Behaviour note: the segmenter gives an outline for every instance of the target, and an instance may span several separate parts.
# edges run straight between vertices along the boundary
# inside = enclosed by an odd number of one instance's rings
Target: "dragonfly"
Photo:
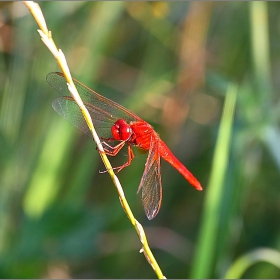
[[[134,157],[132,146],[135,146],[141,150],[147,151],[148,155],[143,173],[137,193],[142,192],[142,202],[146,216],[150,220],[154,218],[158,213],[161,207],[162,199],[162,187],[160,165],[160,158],[165,160],[181,173],[186,180],[197,190],[201,191],[203,189],[200,183],[188,169],[177,159],[155,131],[151,125],[126,108],[111,100],[99,94],[78,81],[73,79],[75,85],[85,106],[88,110],[97,133],[102,140],[105,153],[111,156],[116,156],[126,144],[128,151],[127,158],[127,162],[119,167],[115,167],[116,173],[128,166],[129,166]],[[50,86],[54,88],[62,96],[53,101],[52,106],[56,112],[91,138],[93,138],[80,109],[69,92],[64,74],[57,72],[52,72],[47,75],[46,79]]]

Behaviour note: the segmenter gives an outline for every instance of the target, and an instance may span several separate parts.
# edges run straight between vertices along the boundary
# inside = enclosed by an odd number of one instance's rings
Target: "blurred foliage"
[[[175,169],[162,161],[163,201],[161,210],[155,220],[147,221],[141,205],[141,196],[135,194],[143,172],[146,156],[138,155],[131,165],[118,174],[133,212],[146,230],[150,245],[166,277],[175,278],[221,278],[225,277],[262,278],[279,278],[280,217],[280,146],[279,115],[280,17],[280,3],[274,2],[40,2],[41,7],[55,41],[65,54],[74,77],[103,95],[125,106],[153,125],[174,153],[193,173],[205,187],[203,192],[196,192]],[[122,209],[109,176],[100,173],[104,168],[92,141],[52,111],[51,102],[58,96],[44,80],[49,72],[59,70],[56,62],[39,38],[36,23],[26,7],[20,2],[1,2],[0,13],[0,165],[0,278],[151,278],[155,275],[143,255],[139,253],[140,244]],[[237,102],[232,122],[222,126],[221,120],[226,94],[233,86],[236,90]],[[125,152],[110,160],[116,167],[126,160]],[[218,196],[213,196],[216,183],[220,184]],[[221,169],[215,167],[222,158],[224,163]],[[219,182],[215,181],[213,172],[217,172]],[[205,226],[208,220],[211,227]]]

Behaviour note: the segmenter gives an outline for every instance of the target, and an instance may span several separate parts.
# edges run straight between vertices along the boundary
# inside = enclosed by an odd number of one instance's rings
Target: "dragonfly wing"
[[[160,163],[160,157],[158,147],[158,143],[157,139],[152,139],[156,137],[152,136],[150,149],[147,160],[145,165],[145,169],[138,189],[138,193],[142,188],[142,202],[146,215],[149,220],[153,219],[158,213],[161,206],[162,198],[162,186],[161,182]]]
[[[53,101],[52,106],[55,111],[64,118],[79,129],[86,134],[91,138],[93,138],[89,130],[86,122],[81,112],[79,107],[72,97],[64,96]],[[99,108],[85,101],[84,103],[90,114],[94,125],[99,136],[105,138],[111,138],[111,128],[115,120],[111,118],[108,114]]]
[[[138,116],[133,113],[115,102],[102,96],[96,92],[87,87],[78,81],[73,79],[76,87],[87,109],[88,109],[97,131],[97,132],[104,131],[109,127],[109,132],[114,122],[120,119],[124,119],[128,122],[141,120]],[[47,82],[57,91],[63,96],[63,99],[59,99],[54,101],[53,107],[55,110],[57,112],[65,118],[71,123],[78,127],[87,134],[88,130],[84,129],[85,121],[81,122],[82,113],[81,113],[79,107],[69,104],[74,101],[69,91],[64,75],[61,73],[56,72],[52,72],[47,75]],[[106,137],[102,132],[101,137]],[[75,116],[71,116],[72,113]]]

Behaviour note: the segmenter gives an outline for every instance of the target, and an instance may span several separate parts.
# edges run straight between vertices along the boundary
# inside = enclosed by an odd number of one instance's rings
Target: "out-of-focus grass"
[[[225,177],[228,165],[231,144],[232,132],[237,94],[237,88],[233,85],[229,85],[226,95],[225,102],[217,139],[217,145],[214,152],[211,174],[207,188],[206,200],[205,200],[203,217],[201,229],[198,241],[198,248],[195,256],[195,260],[192,269],[192,278],[203,278],[207,275],[210,275],[213,265],[216,248],[219,241],[217,238],[219,232],[220,214],[222,210],[224,194],[223,194],[226,190],[224,187]]]
[[[280,255],[279,251],[274,250],[265,248],[261,248],[256,250],[255,250],[242,256],[235,261],[227,272],[225,276],[225,279],[236,279],[241,278],[248,268],[259,262],[266,262],[275,266],[279,269],[280,269]]]
[[[261,246],[278,252],[280,247],[279,206],[280,197],[279,182],[279,92],[279,22],[280,4],[271,2],[231,2],[227,3],[175,2],[41,2],[41,7],[57,44],[65,53],[74,77],[103,95],[127,107],[152,124],[174,153],[200,180],[205,190],[198,193],[169,165],[162,161],[163,203],[159,215],[152,221],[146,221],[140,198],[136,193],[143,172],[146,157],[139,154],[130,166],[118,174],[135,215],[145,226],[152,249],[165,275],[170,278],[203,277],[224,278],[228,270],[234,273],[229,276],[252,278],[279,278],[280,272],[271,265],[264,266],[258,262],[253,267],[243,266],[250,251],[251,258]],[[138,251],[137,240],[120,206],[114,188],[107,175],[98,173],[104,169],[93,142],[57,115],[51,108],[51,101],[59,96],[44,81],[49,72],[58,70],[56,63],[40,40],[34,20],[22,3],[8,3],[0,6],[0,82],[0,233],[0,276],[7,278],[53,277],[100,278],[150,278],[155,276],[145,259]],[[236,85],[238,90],[235,116],[231,128],[231,149],[219,152],[228,163],[226,169],[218,169],[217,175],[224,179],[220,185],[215,184],[212,165],[215,149],[226,144],[226,139],[217,136],[226,132],[220,125],[228,84]],[[111,160],[115,167],[126,160],[125,151]],[[220,211],[205,212],[211,202]],[[212,198],[211,185],[220,189]],[[205,219],[212,231],[212,236],[205,226]]]

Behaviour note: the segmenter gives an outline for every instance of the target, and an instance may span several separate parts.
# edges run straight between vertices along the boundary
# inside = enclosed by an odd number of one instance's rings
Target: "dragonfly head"
[[[115,140],[119,140],[126,141],[130,138],[133,132],[130,126],[125,120],[121,119],[118,119],[111,128],[112,135]]]

